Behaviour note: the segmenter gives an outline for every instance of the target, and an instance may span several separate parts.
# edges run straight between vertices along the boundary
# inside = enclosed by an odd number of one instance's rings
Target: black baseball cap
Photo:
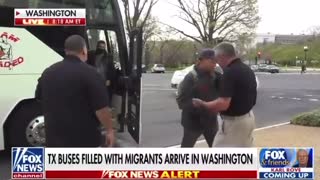
[[[198,59],[201,60],[205,59],[209,59],[213,60],[215,57],[215,53],[213,49],[207,48],[206,49],[202,49],[198,54]]]

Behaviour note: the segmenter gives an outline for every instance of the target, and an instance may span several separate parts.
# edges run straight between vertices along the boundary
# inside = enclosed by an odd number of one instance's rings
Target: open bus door
[[[130,81],[128,89],[127,120],[128,131],[137,143],[140,144],[141,142],[141,79],[142,71],[141,67],[142,61],[142,51],[143,47],[142,38],[142,29],[138,29],[131,32],[129,36],[130,39],[129,44],[129,68],[131,72],[129,76],[129,81]]]

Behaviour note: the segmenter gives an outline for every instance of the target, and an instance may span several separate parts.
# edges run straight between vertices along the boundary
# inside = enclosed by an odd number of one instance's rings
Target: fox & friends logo
[[[23,148],[17,147],[13,147],[12,150],[12,159],[11,163],[12,175],[12,179],[44,179],[44,148],[37,147]]]
[[[292,149],[285,149],[281,148],[277,149],[276,148],[272,149],[262,149],[260,152],[260,164],[261,166],[267,168],[278,167],[283,167],[290,166],[290,162],[294,160],[294,153]]]
[[[259,162],[260,163],[259,174],[260,179],[312,179],[314,175],[314,159],[313,155],[314,151],[313,148],[262,148],[259,157],[260,157]]]

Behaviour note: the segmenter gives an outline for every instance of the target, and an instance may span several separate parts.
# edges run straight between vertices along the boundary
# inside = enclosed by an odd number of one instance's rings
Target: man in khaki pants
[[[249,147],[253,146],[253,131],[255,127],[255,118],[252,109],[256,103],[257,91],[257,85],[254,72],[238,58],[237,59],[235,49],[232,44],[226,43],[221,43],[214,48],[215,53],[215,57],[220,66],[225,69],[222,78],[219,98],[208,103],[198,99],[193,99],[194,106],[199,107],[204,107],[213,112],[220,112],[222,123],[221,127],[216,136],[213,146],[216,147]]]

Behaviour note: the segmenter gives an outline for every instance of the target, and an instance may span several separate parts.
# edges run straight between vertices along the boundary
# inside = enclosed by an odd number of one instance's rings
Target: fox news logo
[[[35,147],[33,148],[12,148],[12,179],[43,179],[44,177],[44,149],[42,148]]]

